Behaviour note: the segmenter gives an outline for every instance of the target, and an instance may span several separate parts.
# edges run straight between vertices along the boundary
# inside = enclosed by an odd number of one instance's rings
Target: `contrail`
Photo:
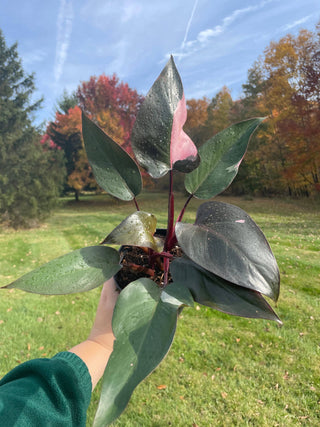
[[[57,29],[56,52],[54,70],[54,75],[55,83],[58,83],[63,71],[63,67],[67,57],[67,53],[70,41],[71,32],[72,32],[73,11],[72,0],[60,0],[60,7],[57,22]]]
[[[195,0],[191,14],[191,15],[187,24],[187,25],[183,41],[181,45],[181,49],[183,49],[185,45],[188,35],[191,24],[198,2],[198,0]]]

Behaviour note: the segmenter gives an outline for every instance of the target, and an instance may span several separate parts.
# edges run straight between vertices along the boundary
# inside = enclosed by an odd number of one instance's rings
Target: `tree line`
[[[77,201],[82,190],[98,190],[85,154],[81,129],[81,110],[97,123],[103,130],[131,154],[130,137],[136,115],[144,97],[115,76],[93,76],[86,82],[82,82],[73,94],[63,93],[57,104],[55,117],[43,132],[32,124],[33,115],[41,105],[41,101],[31,102],[34,89],[34,74],[26,75],[19,59],[16,44],[7,48],[3,34],[0,33],[0,218],[13,226],[27,226],[40,219],[52,209],[60,193],[73,192]],[[240,195],[247,194],[267,196],[301,196],[320,195],[320,22],[313,31],[302,30],[296,37],[290,34],[269,45],[248,71],[247,81],[243,86],[243,96],[233,101],[229,88],[224,87],[213,98],[191,99],[187,101],[188,117],[184,129],[198,146],[231,124],[255,116],[267,118],[252,139],[237,178],[229,189],[229,193]],[[149,178],[144,176],[147,185],[153,185]]]

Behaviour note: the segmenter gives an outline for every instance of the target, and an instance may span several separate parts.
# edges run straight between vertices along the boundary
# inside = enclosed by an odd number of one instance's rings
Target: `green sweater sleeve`
[[[34,359],[19,365],[7,374],[0,382],[0,426],[10,427],[15,426],[20,427],[43,426],[66,427],[73,426],[80,427],[86,425],[86,414],[91,396],[91,377],[85,364],[76,354],[68,352],[62,352],[50,359]]]

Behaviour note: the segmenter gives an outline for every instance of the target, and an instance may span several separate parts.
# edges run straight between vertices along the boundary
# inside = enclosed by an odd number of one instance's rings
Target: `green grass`
[[[263,199],[246,200],[235,198],[221,198],[220,200],[238,205],[249,213],[266,234],[279,265],[281,273],[281,292],[276,311],[284,323],[282,328],[268,321],[244,319],[225,315],[200,306],[185,309],[180,316],[175,340],[166,359],[135,391],[127,409],[115,424],[122,427],[193,426],[316,426],[320,425],[320,230],[319,203],[308,201],[294,201]],[[24,293],[18,290],[2,291],[0,302],[0,344],[1,376],[18,363],[35,357],[50,357],[59,351],[67,349],[86,338],[93,320],[100,289],[88,293],[65,296],[42,296]],[[98,244],[126,215],[134,211],[134,206],[115,201],[108,196],[85,197],[78,205],[71,200],[63,200],[59,210],[42,227],[26,231],[0,230],[0,286],[4,285],[37,266],[64,253],[86,245]],[[142,209],[156,213],[160,227],[166,225],[166,200],[157,193],[139,198]],[[92,422],[99,395],[99,385],[88,410],[88,427]],[[193,221],[196,208],[201,202],[193,201],[184,220]],[[183,205],[183,198],[177,198],[177,209]],[[167,386],[159,390],[160,385]]]

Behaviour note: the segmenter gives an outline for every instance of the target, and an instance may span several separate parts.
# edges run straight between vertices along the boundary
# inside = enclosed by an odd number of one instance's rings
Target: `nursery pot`
[[[124,289],[128,284],[140,278],[145,277],[155,281],[160,287],[163,276],[163,270],[159,258],[154,259],[151,266],[150,261],[150,257],[151,249],[128,245],[124,245],[119,248],[120,258],[120,262],[122,265],[122,269],[115,275],[115,279],[120,290]],[[167,231],[166,229],[156,229],[155,236],[165,239]],[[181,249],[178,247],[174,247],[174,252],[176,256],[181,256]]]

